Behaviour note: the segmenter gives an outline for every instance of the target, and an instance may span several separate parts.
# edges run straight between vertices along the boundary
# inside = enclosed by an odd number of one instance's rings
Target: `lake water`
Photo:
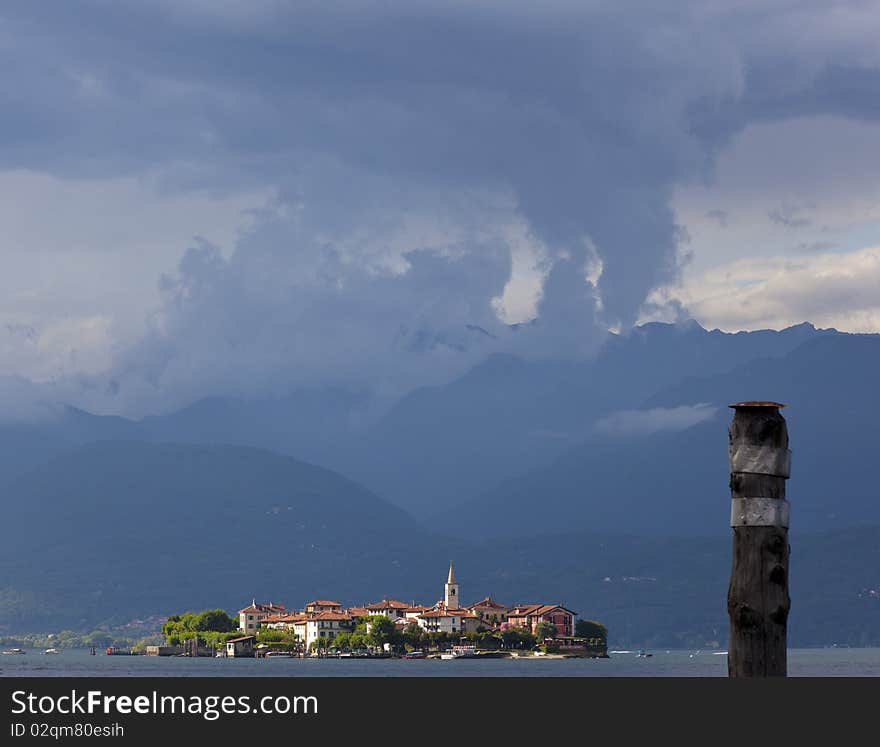
[[[657,650],[648,658],[637,657],[635,652],[611,654],[609,659],[543,659],[539,657],[526,659],[459,660],[345,659],[230,659],[124,656],[90,655],[87,650],[62,651],[59,655],[44,655],[40,650],[28,650],[26,655],[0,655],[0,677],[46,676],[99,677],[105,676],[128,677],[150,676],[285,677],[337,676],[380,677],[406,676],[549,677],[727,677],[727,656],[707,651]],[[789,651],[788,668],[790,676],[817,677],[880,677],[880,648],[828,648],[824,649],[793,649]]]

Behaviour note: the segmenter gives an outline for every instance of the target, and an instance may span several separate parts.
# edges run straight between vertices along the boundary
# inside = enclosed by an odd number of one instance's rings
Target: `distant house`
[[[573,636],[574,628],[574,620],[577,613],[567,609],[561,605],[548,605],[533,604],[529,605],[519,605],[510,610],[508,614],[508,626],[513,627],[521,627],[529,629],[532,633],[536,633],[538,624],[542,622],[549,622],[555,625],[558,636]]]
[[[282,615],[269,618],[263,623],[266,628],[283,631],[291,631],[295,632],[295,625],[299,623],[304,622],[308,619],[308,615],[298,613],[293,614]]]
[[[340,602],[331,600],[315,600],[307,604],[304,611],[307,613],[330,612],[342,612],[342,606]]]
[[[373,604],[367,605],[366,609],[369,615],[383,615],[393,619],[403,618],[411,605],[407,603],[394,600],[383,599],[382,601]]]
[[[422,613],[418,618],[419,625],[425,630],[429,632],[462,633],[461,613],[452,611],[448,611],[444,608],[440,607]]]
[[[235,639],[228,640],[226,644],[226,655],[230,658],[253,658],[255,654],[254,648],[255,636],[243,636]]]
[[[416,619],[419,625],[428,632],[460,633],[475,632],[482,626],[481,619],[466,609],[448,609],[441,605],[421,613]]]
[[[282,605],[274,604],[270,602],[266,604],[258,603],[254,599],[250,605],[243,609],[239,610],[239,629],[245,633],[255,633],[261,626],[264,621],[271,617],[286,614],[288,610]]]
[[[407,621],[413,621],[418,622],[418,617],[423,613],[433,608],[421,605],[415,605],[415,604],[408,607],[404,612],[404,616]]]
[[[483,599],[471,605],[467,608],[470,612],[478,616],[486,627],[497,627],[501,624],[507,622],[509,607],[498,602],[488,596]]]
[[[351,632],[354,627],[354,618],[346,612],[325,611],[310,615],[306,619],[304,625],[305,634],[303,639],[307,648],[321,637],[327,639],[329,647],[333,645],[333,639],[342,632]]]

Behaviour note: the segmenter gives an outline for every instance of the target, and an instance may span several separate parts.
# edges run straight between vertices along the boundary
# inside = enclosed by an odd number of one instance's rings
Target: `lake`
[[[90,655],[88,650],[66,650],[58,655],[45,655],[39,650],[28,650],[26,655],[0,655],[0,677],[103,677],[207,676],[226,677],[370,677],[419,676],[534,677],[727,677],[726,655],[709,651],[657,650],[648,658],[636,657],[636,651],[612,653],[608,659],[543,659],[539,657],[526,659],[454,660],[351,659],[231,659],[124,656]],[[788,668],[790,677],[880,677],[880,648],[820,648],[789,650]]]

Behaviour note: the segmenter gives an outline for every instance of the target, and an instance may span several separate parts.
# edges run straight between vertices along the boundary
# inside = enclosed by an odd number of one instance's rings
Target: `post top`
[[[750,407],[751,408],[761,407],[772,408],[783,408],[787,405],[781,403],[770,401],[746,401],[735,403],[729,405],[730,408]]]

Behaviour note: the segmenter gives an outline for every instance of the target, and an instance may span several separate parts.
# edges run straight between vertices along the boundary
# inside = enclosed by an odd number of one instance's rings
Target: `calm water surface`
[[[64,651],[58,655],[43,655],[40,650],[28,650],[26,655],[0,655],[0,677],[33,676],[117,677],[162,676],[178,677],[195,676],[240,677],[269,676],[287,677],[332,676],[422,676],[537,677],[567,676],[584,677],[727,677],[727,656],[706,651],[658,650],[649,658],[636,657],[636,652],[611,654],[609,659],[527,659],[463,660],[253,659],[228,659],[125,656],[90,655],[87,650]],[[793,649],[789,651],[789,675],[821,677],[880,677],[880,648],[830,648],[826,649]]]

